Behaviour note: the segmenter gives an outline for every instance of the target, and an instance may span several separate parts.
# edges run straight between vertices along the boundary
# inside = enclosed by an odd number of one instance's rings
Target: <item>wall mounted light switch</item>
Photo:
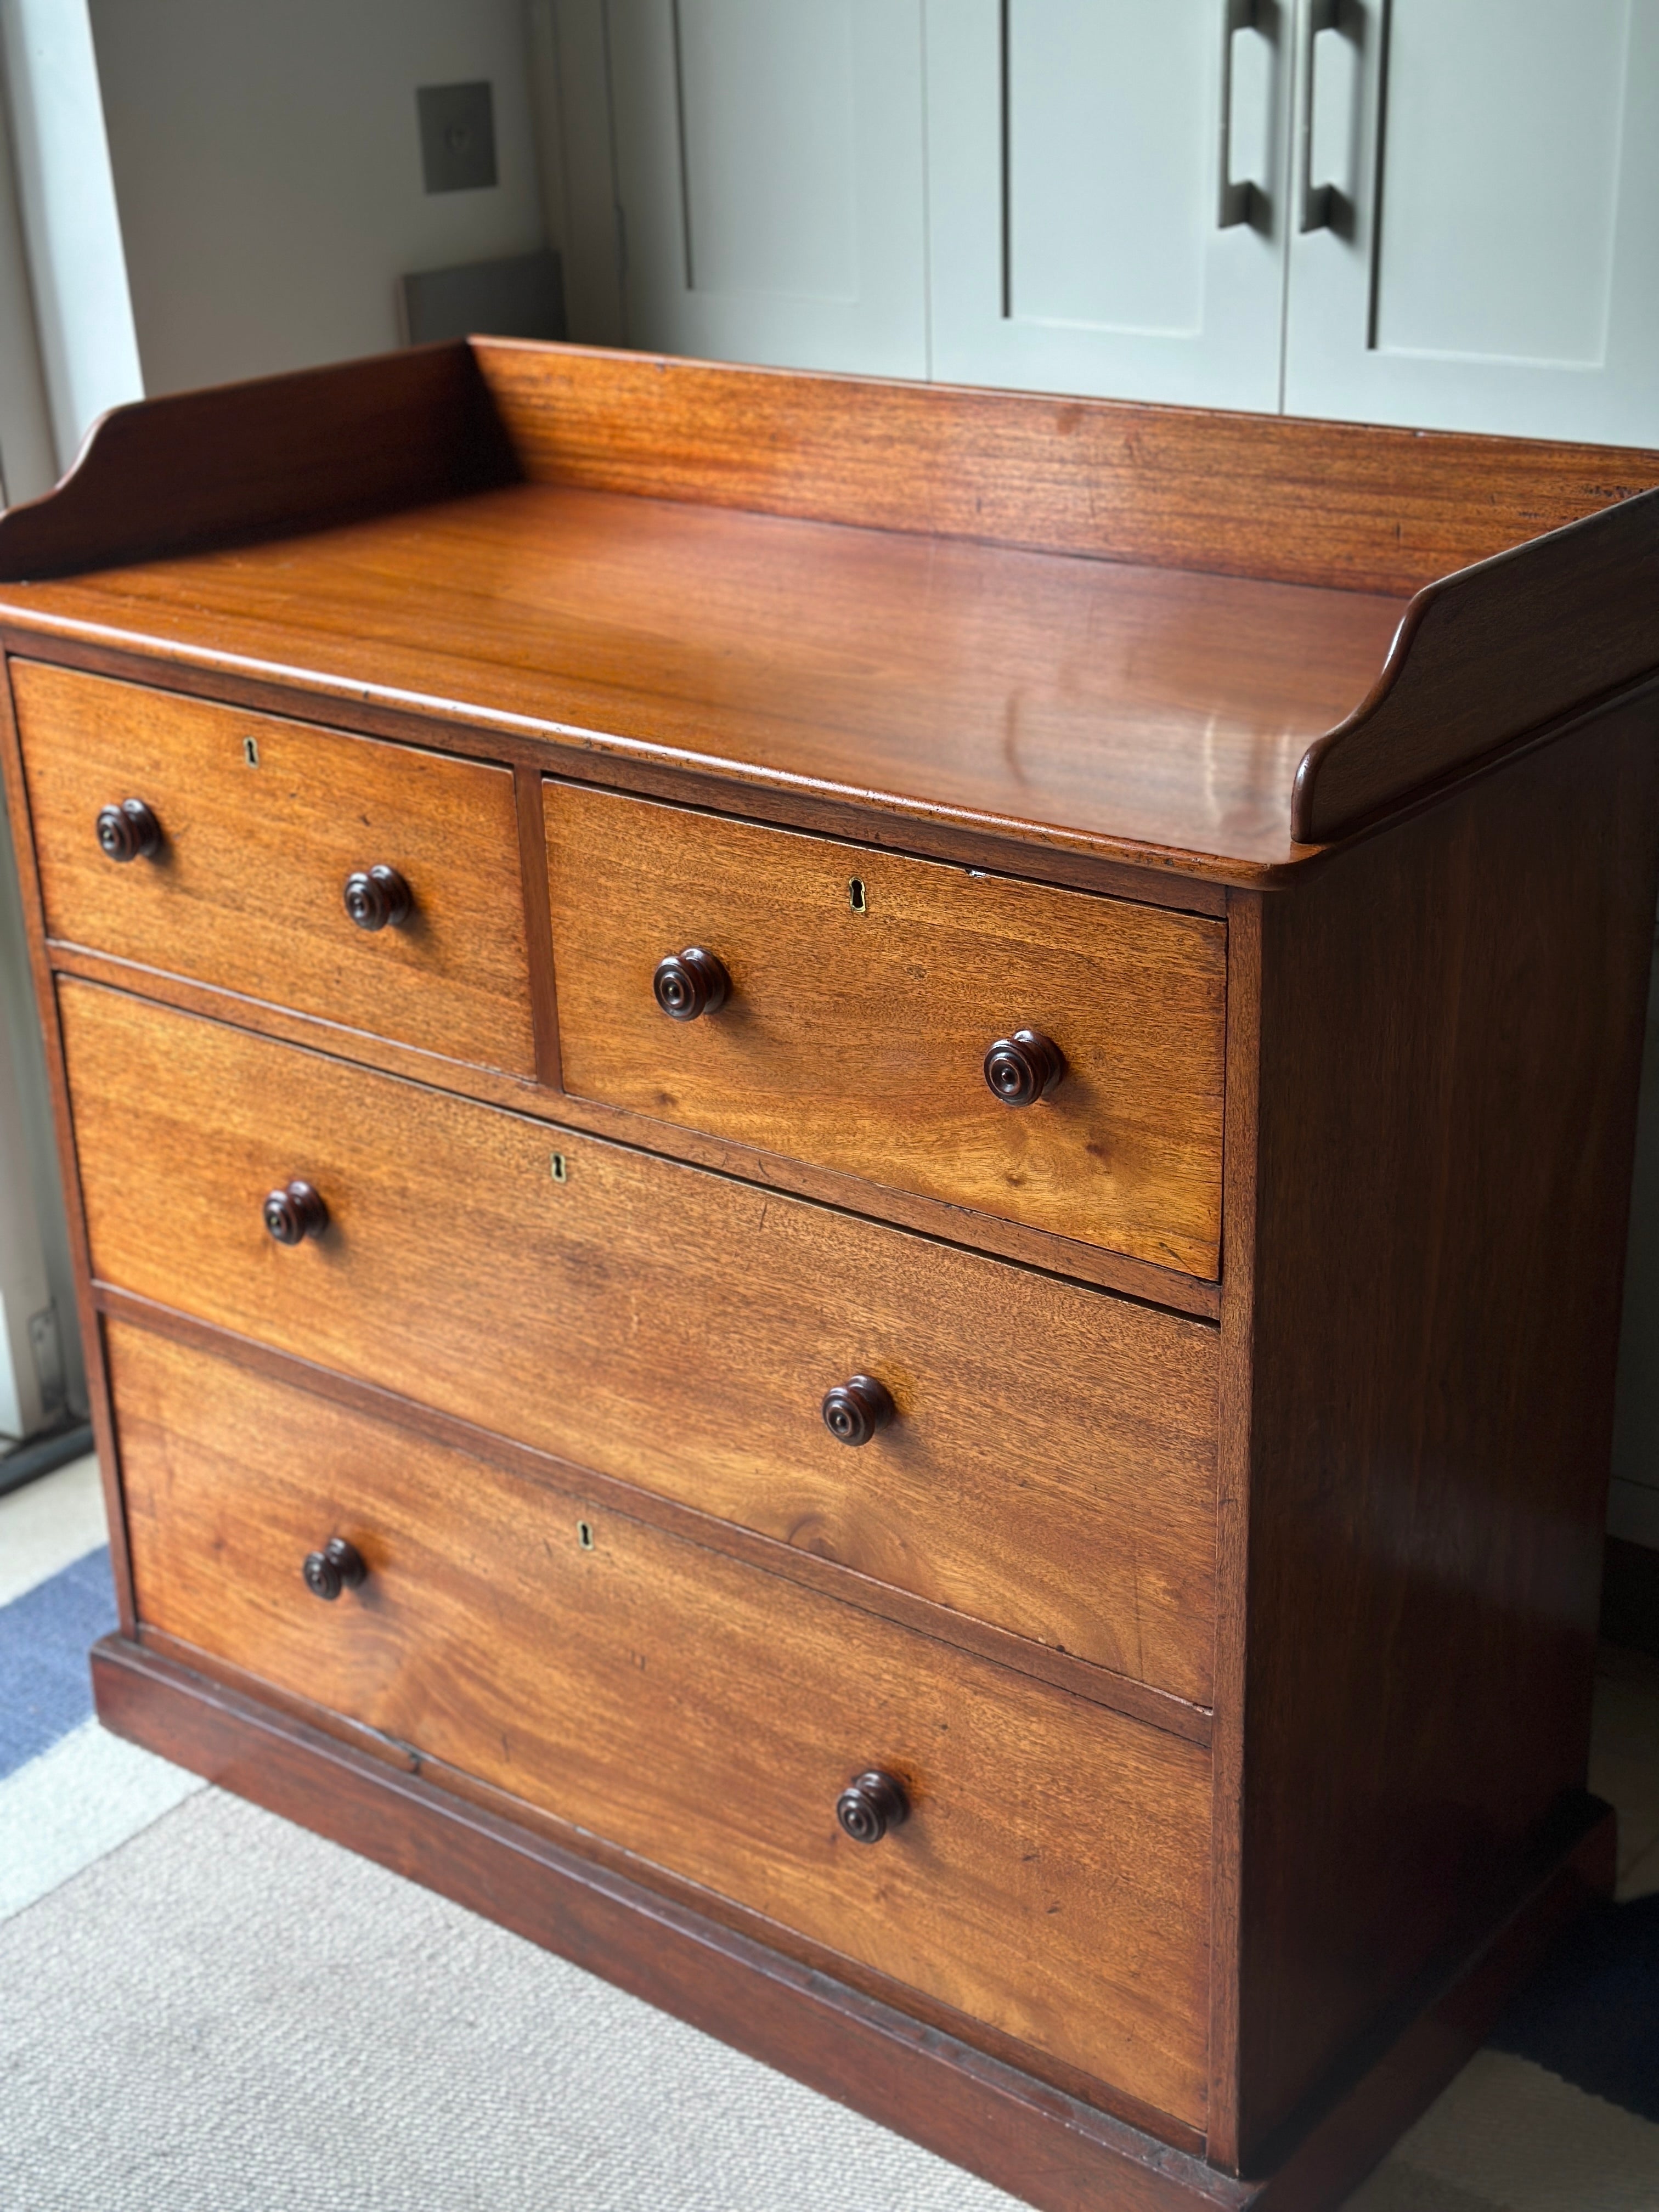
[[[488,81],[417,88],[416,95],[425,191],[431,193],[494,187],[497,182],[491,84]]]

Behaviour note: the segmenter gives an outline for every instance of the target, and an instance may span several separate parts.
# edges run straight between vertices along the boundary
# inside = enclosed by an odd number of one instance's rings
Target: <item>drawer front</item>
[[[1221,923],[727,820],[548,780],[544,792],[563,1083],[568,1091],[1208,1277],[1218,1273],[1225,935]],[[1003,1103],[985,1079],[987,1048],[1023,1029],[1050,1039],[1064,1054],[1064,1073],[1050,1093],[1022,1108]],[[691,945],[714,953],[731,978],[726,1004],[690,1020],[666,1018],[653,995],[657,963]]]
[[[465,1771],[1199,2125],[1202,2124],[1207,1958],[1208,1758],[1194,1747],[551,1488],[533,1485],[138,1329],[108,1331],[123,1476],[140,1615],[146,1622]],[[842,1786],[872,1768],[893,1774],[909,1796],[909,1817],[873,1844],[850,1841],[834,1818]],[[368,1577],[331,1604],[313,1597],[301,1575],[306,1553],[337,1537],[357,1548]]]
[[[468,1062],[530,1078],[535,1073],[514,781],[510,770],[339,733],[56,667],[14,660],[10,665],[49,933],[57,938]],[[413,899],[406,919],[369,930],[353,924],[343,899],[348,877],[379,866],[397,870]],[[105,855],[95,831],[100,808],[142,799],[161,829],[156,852],[120,864]]]
[[[60,985],[77,1145],[95,1272],[101,1279],[844,1564],[887,1583],[1201,1702],[1208,1697],[1213,1638],[1217,1334],[1212,1328],[498,1110],[71,980]],[[863,1373],[890,1390],[897,1415],[861,1448],[837,1442],[820,1418],[825,1392]],[[299,1177],[323,1194],[329,1226],[291,1249],[273,1242],[261,1222],[264,1194]]]

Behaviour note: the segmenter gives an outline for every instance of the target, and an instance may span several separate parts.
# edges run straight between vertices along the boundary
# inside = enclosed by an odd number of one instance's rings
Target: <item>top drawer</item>
[[[50,935],[467,1062],[528,1077],[535,1073],[514,784],[510,770],[310,726],[53,666],[15,660],[9,665]],[[393,868],[407,884],[411,906],[404,919],[372,929],[355,926],[343,899],[348,877],[379,866]],[[150,810],[161,832],[155,854],[119,866],[100,847],[99,811],[136,797]]]
[[[1224,1008],[1224,929],[1219,922],[742,823],[549,780],[545,797],[562,1073],[565,1090],[1211,1278],[1218,1273]],[[1024,1108],[1005,1104],[987,1083],[987,1048],[1022,1030],[1053,1041],[1065,1064],[1054,1089]],[[691,1019],[666,1018],[653,994],[657,963],[694,945],[714,956],[730,980],[725,1003]]]

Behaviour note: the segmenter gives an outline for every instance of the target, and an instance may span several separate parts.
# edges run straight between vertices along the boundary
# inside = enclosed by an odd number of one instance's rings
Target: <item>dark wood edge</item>
[[[1659,1549],[1610,1534],[1607,1540],[1601,1613],[1601,1635],[1611,1644],[1659,1658]]]
[[[410,1082],[789,1195],[870,1222],[1194,1319],[1213,1321],[1220,1310],[1217,1283],[1047,1231],[750,1147],[459,1062],[313,1017],[58,940],[48,940],[47,954],[54,972],[131,994]]]
[[[93,1292],[88,1237],[80,1187],[71,1110],[53,974],[46,948],[46,922],[21,746],[13,708],[9,666],[0,660],[0,765],[15,855],[32,981],[43,1041],[49,1103],[64,1205],[77,1325],[82,1346],[89,1413],[100,1468],[118,1619],[125,1634],[133,1632],[136,1611],[125,1516],[99,1322]]]
[[[310,669],[274,664],[0,602],[0,649],[356,732],[542,769],[580,781],[643,792],[875,847],[1196,912],[1220,913],[1224,884],[1284,873],[1282,864],[1243,862],[928,802],[908,795],[863,789],[556,721],[487,710],[473,703],[384,690]]]
[[[1244,1786],[1244,1741],[1254,1332],[1262,916],[1261,894],[1229,893],[1222,1226],[1224,1261],[1218,1352],[1215,1655],[1212,1673],[1212,1834],[1209,2124],[1209,2155],[1223,2166],[1236,2166],[1239,2154],[1241,1923]]]
[[[656,1896],[846,1986],[992,2058],[1086,2106],[1197,2156],[1204,2154],[1203,2133],[1054,2057],[787,1927],[435,1758],[294,1693],[285,1692],[215,1656],[140,1620],[138,1646],[265,1709],[284,1716],[400,1772],[417,1775],[442,1792],[641,1887]]]
[[[0,582],[35,580],[276,536],[452,497],[514,480],[519,466],[471,348],[459,341],[134,402],[109,410],[92,425],[71,467],[54,491],[0,513]]]
[[[1476,1939],[1436,1962],[1317,2093],[1251,2160],[1251,2171],[1273,2176],[1262,2195],[1263,2212],[1307,2212],[1337,2204],[1435,2099],[1484,2042],[1508,1999],[1535,1971],[1553,1942],[1593,1899],[1611,1895],[1614,1880],[1617,1820],[1613,1808],[1585,1793],[1575,1793],[1561,1803],[1524,1854],[1498,1909]]]
[[[550,902],[543,805],[543,779],[526,764],[514,763],[514,772],[527,968],[538,1080],[544,1088],[558,1092],[562,1086],[562,1065],[551,929]]]
[[[1659,490],[1651,489],[1431,583],[1413,597],[1370,692],[1344,720],[1307,747],[1291,791],[1291,836],[1299,844],[1326,845],[1544,724],[1608,698],[1659,667],[1659,612],[1654,610],[1653,586],[1659,579]],[[1447,704],[1474,673],[1482,688],[1475,712],[1460,718]],[[1407,754],[1397,769],[1390,764],[1403,743]]]
[[[579,1510],[584,1500],[670,1534],[902,1626],[1206,1749],[1212,1738],[1211,1711],[1182,1698],[887,1584],[844,1565],[411,1401],[400,1394],[270,1346],[100,1280],[93,1288],[98,1313],[220,1357],[378,1421],[391,1423],[555,1491]]]
[[[216,1783],[428,1887],[994,2181],[1050,2212],[1097,2212],[1103,2197],[1139,2212],[1202,2205],[1242,2210],[1257,2194],[1176,2148],[890,2006],[499,1816],[118,1637],[95,1645],[91,1663],[99,1716],[106,1726]]]

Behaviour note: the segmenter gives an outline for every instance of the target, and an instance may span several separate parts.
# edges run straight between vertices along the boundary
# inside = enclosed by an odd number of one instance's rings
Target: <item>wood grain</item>
[[[977,874],[550,781],[544,802],[563,1077],[568,1091],[1078,1238],[1209,1278],[1218,1274],[1225,932],[1220,923]],[[1051,1097],[1012,1109],[988,1088],[981,1065],[993,1041],[1023,1027],[1049,1035],[1065,1054],[1066,1073]],[[732,995],[718,1012],[684,1024],[665,1019],[651,993],[656,963],[685,946],[709,949],[730,971]]]
[[[480,728],[545,740],[542,765],[556,769],[559,752],[668,765],[723,780],[734,808],[757,777],[800,798],[852,799],[900,818],[967,823],[1037,846],[1076,844],[1105,860],[1167,866],[1172,854],[1249,867],[1288,861],[1291,783],[1309,742],[1343,720],[1373,685],[1405,607],[1401,599],[877,532],[550,485],[521,484],[300,537],[0,592],[0,616],[100,643],[146,644],[159,654],[313,687],[324,699],[422,707],[476,752]]]
[[[584,1857],[490,1808],[461,1802],[422,1773],[398,1769],[118,1637],[94,1648],[92,1675],[104,1726],[455,1899],[938,2152],[1049,2212],[1330,2212],[1477,2048],[1508,1996],[1585,1897],[1606,1887],[1613,1850],[1611,1810],[1595,1807],[1476,1957],[1430,1994],[1424,2008],[1266,2181],[1243,2181],[894,2007]]]
[[[896,2007],[915,2030],[971,2045],[975,2053],[1009,2067],[1033,2085],[1052,2088],[1099,2117],[1108,2114],[1158,2138],[1161,2144],[1203,2156],[1204,2130],[1150,2107],[1121,2089],[927,1996],[922,1991],[633,1854],[506,1790],[324,1707],[312,1698],[284,1691],[210,1652],[146,1625],[137,1631],[141,1651],[175,1663],[196,1677],[382,1763],[401,1775],[417,1775],[451,1800],[501,1820],[525,1843],[544,1842],[577,1856],[591,1870],[604,1869],[647,1889],[655,1899],[683,1907],[704,1930],[748,1938],[769,1954],[884,2006]]]
[[[805,1967],[764,1942],[736,1932],[501,1815],[458,1800],[419,1773],[401,1771],[125,1639],[106,1638],[94,1652],[94,1680],[104,1725],[489,1917],[850,2106],[899,2129],[1052,2212],[1097,2212],[1104,2189],[1125,2212],[1243,2211],[1260,2193],[1162,2142],[825,1972]]]
[[[1097,2075],[1188,2122],[1201,2120],[1207,1930],[1207,1759],[1188,1746],[569,1497],[560,1498],[157,1338],[114,1325],[108,1335],[141,1618],[530,1800]],[[852,1844],[835,1824],[836,1795],[854,1774],[877,1763],[902,1777],[913,1812],[877,1846]],[[369,1568],[363,1588],[325,1607],[303,1586],[299,1563],[330,1534],[355,1543]]]
[[[423,702],[436,712],[721,774],[749,768],[794,789],[981,819],[1014,835],[1083,844],[1116,865],[1152,847],[1241,882],[1656,664],[1650,599],[1656,454],[946,389],[484,343],[167,401],[110,418],[60,495],[0,520],[1,609],[28,625],[281,675],[342,696]],[[145,520],[145,477],[211,483]],[[1426,586],[1382,680],[1376,672],[1407,593]],[[300,464],[273,485],[270,442],[307,438]],[[410,463],[386,433],[394,423],[427,458]],[[1496,556],[1520,563],[1493,581],[1475,567]]]
[[[1525,732],[1659,669],[1659,492],[1650,492],[1425,588],[1407,613],[1375,691],[1345,723],[1312,744],[1297,770],[1292,805],[1292,835],[1304,842],[1325,842]]]
[[[1217,1283],[918,1194],[880,1188],[859,1177],[664,1123],[473,1066],[450,1062],[362,1031],[343,1031],[337,1024],[73,947],[55,943],[47,949],[51,971],[138,993],[161,1003],[323,1052],[611,1140],[661,1152],[769,1189],[781,1190],[1060,1276],[1115,1291],[1146,1303],[1214,1321],[1219,1312],[1220,1291]]]
[[[340,517],[419,504],[513,477],[517,466],[487,391],[465,345],[432,346],[115,407],[98,420],[58,491],[0,513],[0,580],[10,582],[148,560],[171,550],[277,536]]]
[[[1495,1872],[1584,1776],[1636,1091],[1659,853],[1659,763],[1650,709],[1622,709],[1335,862],[1292,899],[1264,901],[1250,1395],[1249,1428],[1249,1647],[1243,1707],[1239,2144],[1247,2159],[1398,1996],[1429,1955],[1486,1910]]]
[[[507,769],[346,735],[40,664],[10,663],[49,934],[121,957],[388,1036],[422,1050],[531,1078],[535,1066],[513,775]],[[352,925],[342,902],[347,876],[379,862],[397,866],[412,888],[416,910],[406,925],[368,933]],[[156,860],[112,865],[92,834],[97,808],[137,793],[161,818],[165,842]]]
[[[525,472],[535,480],[1127,562],[1405,596],[1439,576],[1659,483],[1659,455],[1650,452],[724,366],[589,349],[477,339],[473,349]]]
[[[687,1169],[67,981],[59,986],[94,1266],[102,1279],[855,1568],[862,1573],[1203,1703],[1211,1667],[1213,1569],[1214,1330]],[[867,1448],[852,1451],[828,1435],[818,1411],[825,1390],[862,1370],[888,1383],[900,1418]],[[260,1221],[264,1192],[301,1173],[323,1194],[331,1227],[293,1250],[274,1245]]]
[[[468,1456],[489,1460],[507,1473],[567,1490],[578,1487],[599,1504],[889,1620],[1153,1726],[1208,1749],[1213,1718],[1208,1708],[866,1577],[849,1566],[524,1443],[412,1400],[106,1285],[94,1291],[97,1311],[246,1367],[365,1416],[380,1426],[404,1428]],[[231,1686],[258,1690],[258,1685],[238,1679]]]

